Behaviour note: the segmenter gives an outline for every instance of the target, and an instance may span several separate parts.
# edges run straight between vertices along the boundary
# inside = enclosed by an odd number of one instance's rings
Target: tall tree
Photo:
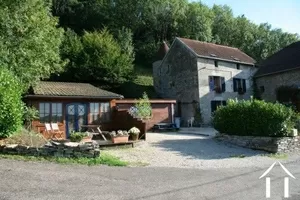
[[[134,59],[132,54],[121,47],[119,43],[107,29],[105,29],[100,32],[85,32],[81,39],[73,31],[68,30],[64,41],[65,47],[62,48],[62,53],[69,61],[66,72],[55,78],[69,81],[92,82],[105,85],[117,86],[129,80],[131,80],[133,71],[133,61]],[[127,50],[131,50],[130,41],[127,45]]]
[[[51,73],[55,73],[60,71],[64,68],[60,58],[59,49],[63,36],[63,30],[57,27],[57,19],[51,16],[49,7],[44,0],[16,0],[12,1],[8,0],[2,0],[0,4],[1,9],[0,14],[0,66],[7,68],[13,72],[21,81],[26,89],[31,85],[36,83],[40,79],[48,78]]]
[[[211,29],[213,21],[214,14],[211,9],[207,6],[199,2],[192,2],[194,3],[190,3],[185,11],[185,15],[181,18],[180,23],[179,34],[181,37],[185,37],[202,41],[211,41],[212,37],[212,29]]]

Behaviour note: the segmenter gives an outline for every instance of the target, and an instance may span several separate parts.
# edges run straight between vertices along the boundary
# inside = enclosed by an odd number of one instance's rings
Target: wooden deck
[[[101,140],[93,140],[95,141],[99,144],[100,148],[114,147],[127,146],[132,147],[132,148],[136,147],[140,145],[145,141],[143,140],[133,141],[129,141],[125,143],[112,143],[112,141],[108,140],[107,141]]]

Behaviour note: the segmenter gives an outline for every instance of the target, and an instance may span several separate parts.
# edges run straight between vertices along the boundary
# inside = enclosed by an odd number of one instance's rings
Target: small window
[[[100,116],[101,122],[108,122],[112,119],[111,118],[110,103],[108,102],[104,102],[106,103],[101,103],[101,109]]]
[[[227,91],[226,90],[225,79],[224,77],[216,76],[209,76],[209,87],[210,91],[223,92]]]
[[[211,113],[215,112],[218,108],[220,106],[226,106],[226,101],[211,101]]]
[[[238,63],[237,62],[236,67],[239,71],[240,67],[240,64]]]
[[[51,122],[61,122],[63,121],[62,112],[62,103],[52,103],[51,106]]]
[[[39,103],[39,117],[40,123],[50,123],[50,103]]]
[[[234,92],[236,92],[245,93],[246,91],[246,81],[245,79],[233,78],[233,86]]]
[[[215,67],[218,67],[218,61],[215,60],[214,63]]]
[[[170,87],[174,87],[175,86],[175,82],[174,81],[170,81],[169,84]]]
[[[92,123],[97,121],[98,120],[100,116],[99,115],[100,110],[99,107],[100,104],[98,103],[90,103],[90,122],[92,122]]]
[[[260,92],[265,92],[265,87],[264,86],[260,86]]]

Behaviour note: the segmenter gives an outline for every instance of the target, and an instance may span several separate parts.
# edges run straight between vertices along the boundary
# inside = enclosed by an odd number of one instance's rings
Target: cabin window
[[[62,103],[39,103],[39,117],[40,123],[60,122],[64,121],[63,120],[62,113]]]
[[[110,105],[110,103],[108,102],[104,102],[106,103],[101,103],[100,117],[102,122],[109,122],[111,118]]]
[[[90,103],[90,121],[93,122],[98,120],[99,119],[99,115],[100,109],[99,110],[100,104],[101,103]]]
[[[61,122],[63,121],[62,112],[62,103],[51,103],[51,122]]]
[[[50,120],[50,103],[40,103],[39,106],[39,114],[40,122],[43,123],[48,122],[49,124]]]
[[[94,122],[100,119],[100,122],[109,122],[110,120],[111,115],[110,112],[110,103],[108,102],[103,102],[99,103],[90,103],[90,122]]]

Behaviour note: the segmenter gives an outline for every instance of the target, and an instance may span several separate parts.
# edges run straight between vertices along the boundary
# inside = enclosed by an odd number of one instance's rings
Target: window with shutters
[[[246,81],[245,79],[233,78],[233,86],[234,92],[245,93],[246,91]]]
[[[224,77],[216,76],[209,76],[209,87],[210,91],[215,91],[221,93],[226,91],[225,79]]]
[[[211,101],[211,111],[212,113],[216,111],[217,110],[219,106],[226,106],[226,101],[217,101],[213,100],[215,101]]]

